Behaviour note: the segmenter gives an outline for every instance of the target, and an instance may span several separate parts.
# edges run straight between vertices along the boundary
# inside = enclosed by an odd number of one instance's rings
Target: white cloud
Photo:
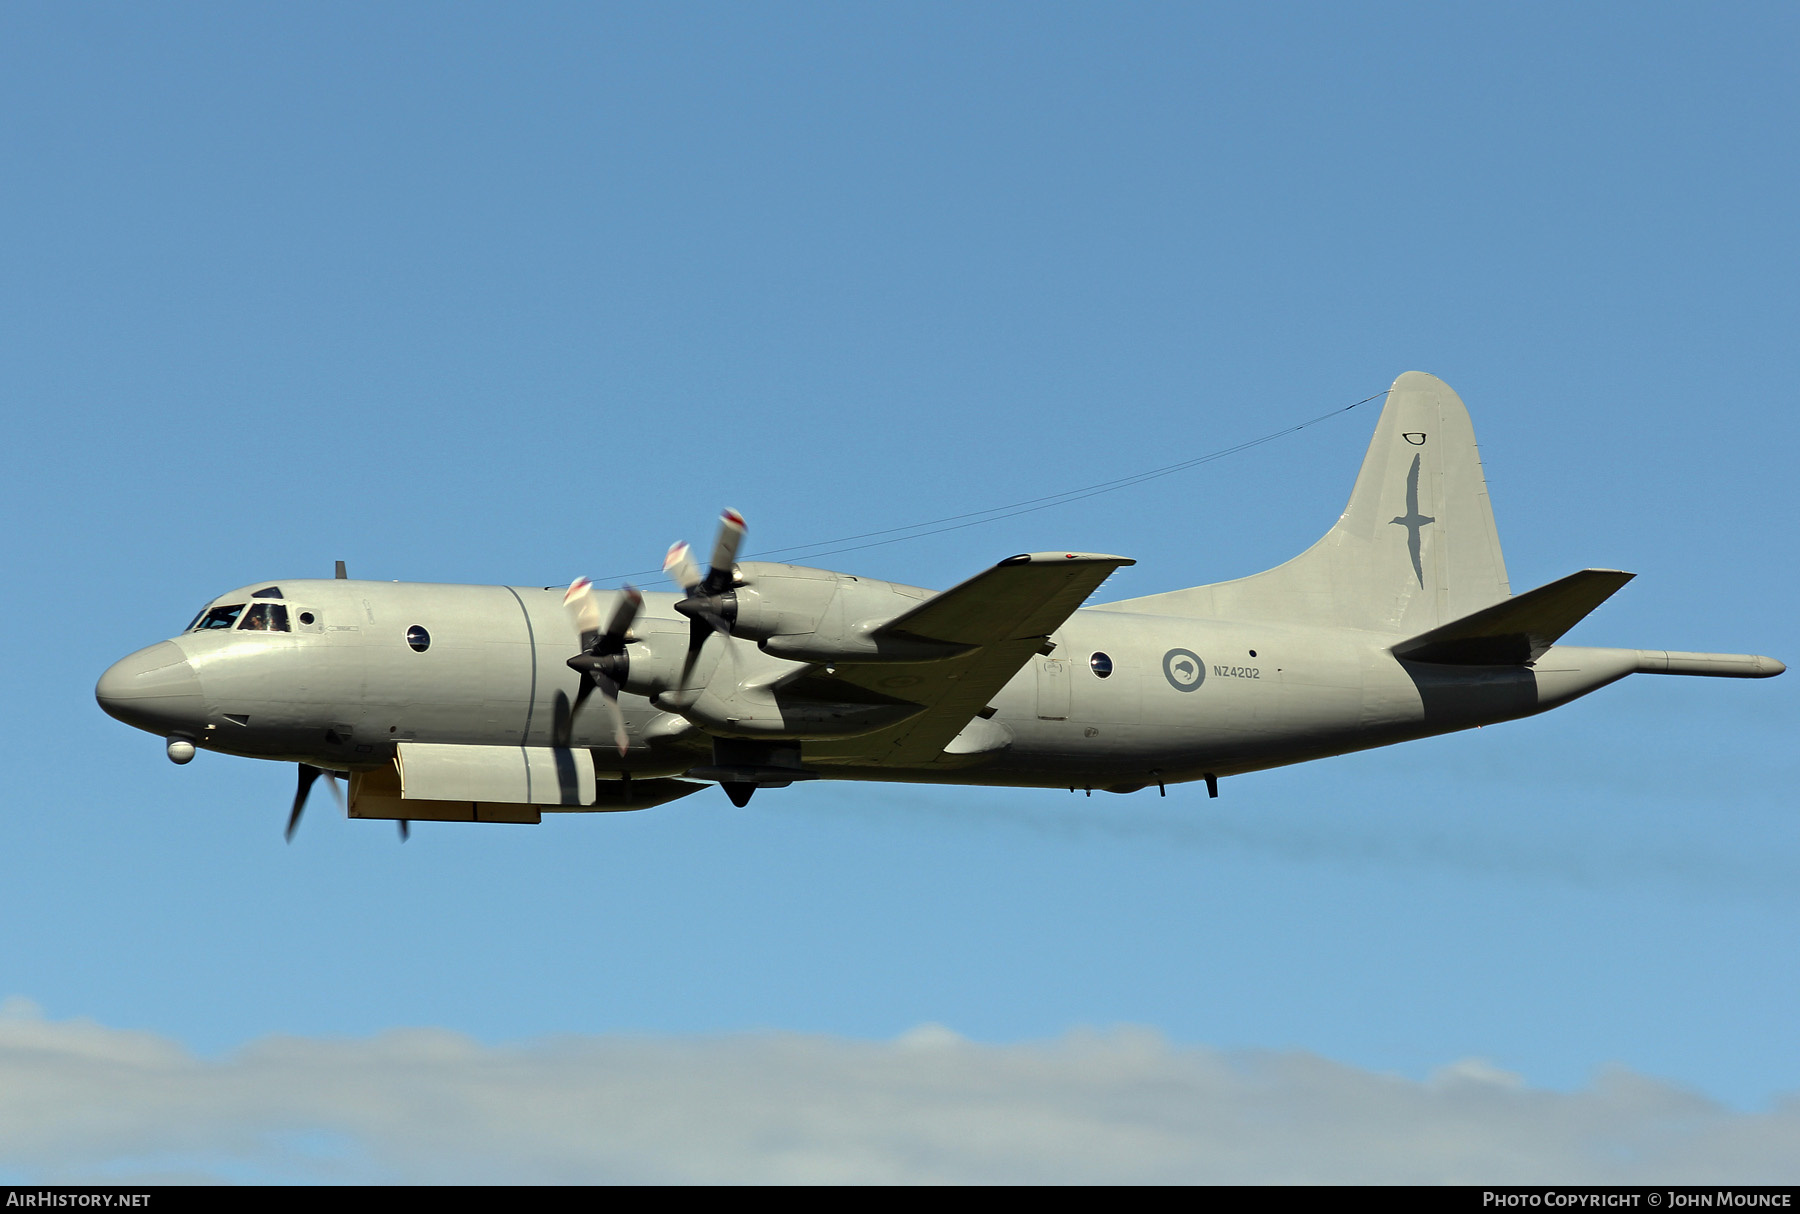
[[[0,1006],[0,1169],[20,1180],[231,1179],[566,1182],[1239,1182],[1792,1183],[1800,1173],[1800,1104],[1744,1114],[1646,1077],[1615,1069],[1575,1094],[1541,1090],[1477,1060],[1454,1063],[1422,1083],[1347,1067],[1304,1053],[1229,1053],[1172,1046],[1145,1029],[1073,1034],[1052,1043],[1004,1046],[975,1044],[938,1025],[919,1026],[892,1043],[780,1034],[701,1038],[585,1037],[492,1048],[445,1030],[406,1029],[363,1040],[265,1038],[220,1061],[205,1061],[155,1034],[117,1030],[86,1021],[51,1022],[22,1000]]]

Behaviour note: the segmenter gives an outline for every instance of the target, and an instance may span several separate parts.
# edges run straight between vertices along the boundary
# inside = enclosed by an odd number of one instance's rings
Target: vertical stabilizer
[[[1333,625],[1416,635],[1508,598],[1509,588],[1473,429],[1463,401],[1443,381],[1423,372],[1406,372],[1394,382],[1345,511],[1334,527],[1311,548],[1279,567],[1250,577],[1111,604],[1108,609],[1209,618]]]

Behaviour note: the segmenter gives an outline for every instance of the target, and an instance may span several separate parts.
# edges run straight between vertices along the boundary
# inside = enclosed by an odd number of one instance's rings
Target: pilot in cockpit
[[[282,632],[290,631],[286,606],[281,604],[264,602],[252,605],[240,628],[244,630]]]
[[[244,631],[291,632],[287,608],[284,604],[262,602],[249,605],[247,612],[243,603],[218,606],[206,611],[191,624],[189,630],[197,632],[234,629]]]

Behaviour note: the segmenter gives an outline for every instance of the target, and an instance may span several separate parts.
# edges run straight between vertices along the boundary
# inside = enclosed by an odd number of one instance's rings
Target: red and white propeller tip
[[[598,632],[600,624],[600,608],[590,580],[585,577],[578,577],[570,586],[564,595],[564,605],[575,625],[576,631],[581,634]]]
[[[737,552],[748,526],[741,514],[728,508],[721,512],[720,525],[711,558],[711,571],[716,575],[723,571],[729,571],[735,561]]]
[[[727,509],[721,512],[720,524],[713,547],[708,571],[703,576],[693,558],[691,546],[684,541],[672,545],[664,561],[664,572],[691,597],[703,589],[709,594],[721,594],[730,588],[735,559],[748,525],[744,518],[737,510]]]
[[[679,541],[670,547],[663,563],[663,569],[666,575],[686,592],[691,593],[700,583],[702,579],[697,567],[692,559],[690,545],[684,541]]]

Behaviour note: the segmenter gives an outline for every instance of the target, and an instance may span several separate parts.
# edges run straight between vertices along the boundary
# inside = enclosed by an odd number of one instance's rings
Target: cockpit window
[[[258,631],[285,632],[290,631],[287,608],[280,603],[258,603],[252,605],[239,627],[243,630]]]
[[[206,613],[206,609],[204,606],[182,631],[192,631]]]
[[[204,615],[194,630],[199,631],[231,628],[244,608],[244,604],[215,606]]]
[[[284,597],[281,592],[280,588],[276,586],[270,586],[253,592],[251,597],[261,599],[278,599]]]

